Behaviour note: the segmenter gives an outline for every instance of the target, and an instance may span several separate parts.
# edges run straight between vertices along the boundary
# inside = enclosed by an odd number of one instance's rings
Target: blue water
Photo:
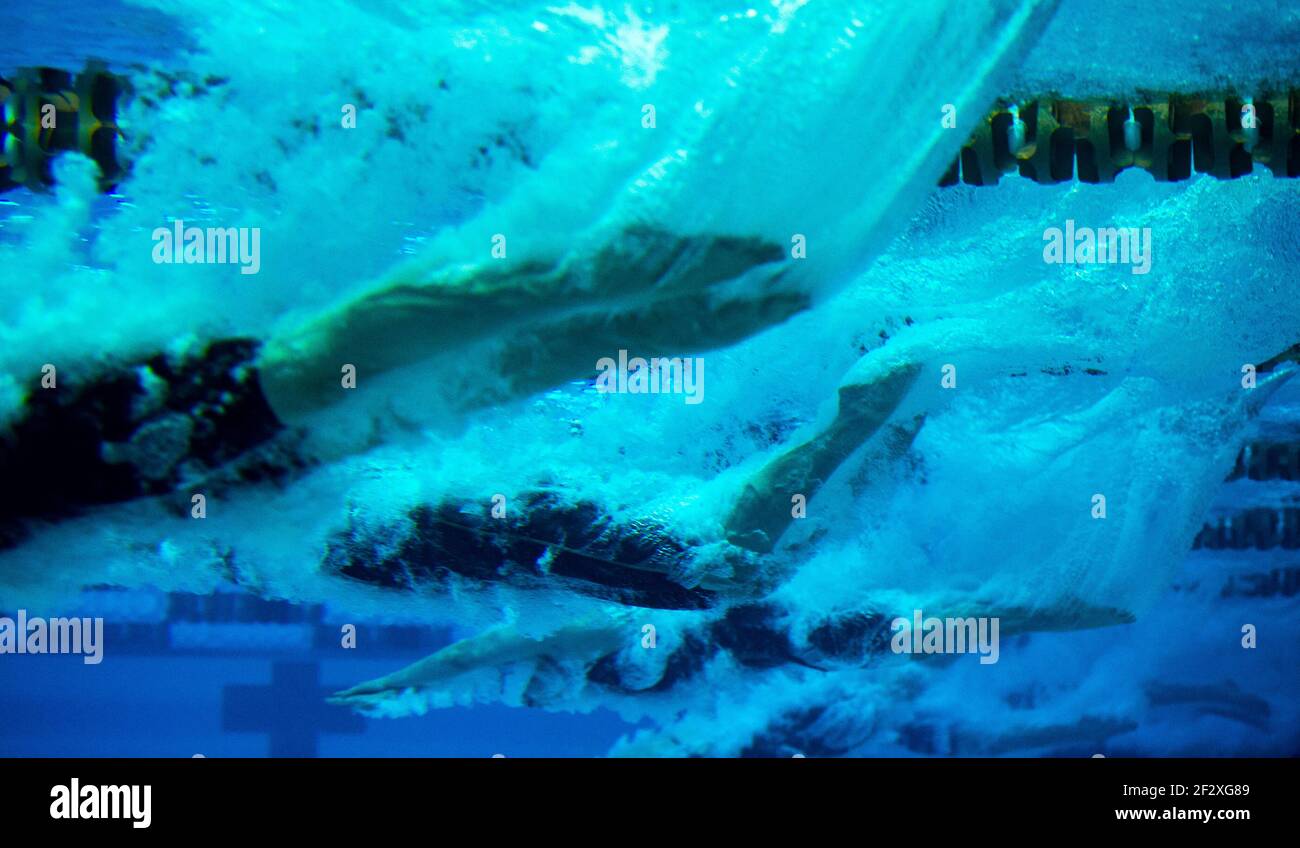
[[[338,629],[310,623],[322,610],[266,601],[235,593],[222,593],[219,605],[188,594],[106,591],[88,594],[89,600],[151,611],[145,621],[117,625],[120,633],[109,632],[105,640],[113,659],[94,667],[73,656],[8,657],[0,666],[0,750],[5,756],[70,757],[236,757],[489,757],[495,754],[537,757],[600,757],[630,725],[604,710],[588,716],[561,715],[490,705],[446,710],[398,721],[365,718],[325,703],[323,697],[356,681],[378,676],[433,651],[450,641],[445,629],[362,624],[356,652],[342,661],[332,639]],[[221,628],[226,647],[174,645],[173,634],[202,620]],[[314,647],[317,629],[328,642]],[[281,628],[269,637],[263,628]]]
[[[133,172],[111,197],[97,194],[87,161],[65,156],[55,191],[0,194],[0,427],[23,420],[39,366],[56,361],[66,380],[217,338],[285,339],[386,287],[477,283],[470,271],[503,231],[520,280],[529,260],[566,267],[642,226],[670,236],[759,235],[785,249],[791,233],[808,234],[809,261],[714,292],[730,307],[788,285],[809,307],[742,333],[726,333],[724,308],[683,321],[682,349],[640,351],[705,360],[704,401],[598,395],[593,374],[547,374],[539,389],[508,369],[564,359],[563,338],[607,340],[605,326],[536,308],[383,383],[362,368],[360,397],[295,419],[296,391],[264,381],[270,406],[319,454],[317,465],[279,485],[209,485],[209,517],[191,522],[187,487],[26,522],[30,535],[0,554],[0,612],[103,617],[105,660],[0,654],[0,756],[893,756],[1300,756],[1300,461],[1300,384],[1242,395],[1241,370],[1300,342],[1300,183],[1267,174],[1163,184],[1129,171],[1112,184],[1040,186],[1012,176],[992,188],[933,188],[961,140],[935,133],[942,104],[960,102],[963,135],[989,92],[1196,90],[1300,81],[1300,3],[1183,3],[1053,2],[994,69],[960,50],[962,34],[990,24],[963,2],[867,4],[830,12],[676,4],[611,7],[375,2],[103,2],[24,0],[6,11],[0,77],[37,64],[76,70],[98,59],[146,93],[123,115]],[[831,421],[840,386],[876,386],[901,362],[924,369],[891,425],[925,413],[924,429],[894,462],[877,440],[844,461],[761,569],[782,575],[761,591],[703,612],[495,582],[509,570],[407,591],[330,573],[328,551],[410,576],[424,565],[408,546],[419,508],[448,497],[484,504],[504,490],[512,507],[540,480],[625,518],[664,515],[673,541],[704,551],[670,588],[713,591],[720,527],[751,474]],[[999,659],[821,656],[819,626],[942,604],[1034,621],[1002,638]],[[1041,233],[1066,221],[1152,228],[1152,272],[1043,265]],[[157,264],[148,234],[176,221],[262,228],[261,273]],[[462,673],[443,669],[343,707],[325,699],[448,649],[480,646],[501,633],[511,649]],[[373,338],[401,354],[532,298],[518,291],[507,300]],[[617,326],[632,327],[626,303],[601,298],[619,277],[566,296]],[[956,362],[958,391],[940,389],[939,370]],[[361,106],[355,130],[338,125],[342,104]],[[883,13],[909,24],[881,38]],[[652,132],[640,122],[652,102],[662,121]],[[1100,522],[1093,498],[1104,491],[1110,513]],[[876,34],[866,60],[853,49]]]
[[[446,710],[397,722],[366,718],[322,703],[326,694],[416,660],[451,641],[445,627],[396,628],[403,642],[383,650],[370,650],[363,637],[353,657],[341,662],[331,649],[177,650],[170,643],[170,626],[199,616],[192,610],[137,626],[127,639],[112,640],[125,656],[104,667],[88,668],[76,657],[41,656],[0,664],[0,755],[102,757],[268,756],[273,738],[283,740],[280,756],[487,757],[500,752],[512,756],[583,757],[603,755],[620,735],[635,726],[604,710],[579,717],[489,705]],[[9,30],[0,63],[5,71],[37,66],[78,69],[91,57],[117,70],[174,57],[191,41],[182,23],[163,12],[108,0],[89,10],[83,3],[60,0],[24,0],[8,11]],[[227,731],[225,714],[239,685],[270,689],[276,664],[313,669],[321,686],[301,695],[316,702],[305,717],[302,702],[277,696],[243,708],[241,719],[266,731]],[[233,627],[252,629],[284,619],[284,607],[248,595]],[[22,189],[5,198],[0,220],[22,213],[33,197]],[[147,589],[138,593],[145,602],[172,612],[166,596]],[[290,617],[310,616],[312,610],[290,609]],[[349,723],[345,732],[330,732],[340,720]],[[12,232],[0,227],[0,239]]]

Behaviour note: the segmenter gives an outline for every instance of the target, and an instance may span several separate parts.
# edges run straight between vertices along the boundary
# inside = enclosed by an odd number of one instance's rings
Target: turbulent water
[[[1225,484],[1247,444],[1293,439],[1299,410],[1286,363],[1243,383],[1243,365],[1264,363],[1299,342],[1300,185],[1261,169],[1238,179],[1160,183],[1133,169],[1109,184],[935,186],[995,96],[1031,92],[1070,97],[1294,82],[1300,6],[1234,3],[1227,27],[1177,3],[989,2],[538,4],[161,0],[105,10],[102,22],[67,25],[52,6],[34,7],[0,70],[100,57],[135,86],[121,116],[131,175],[108,197],[98,195],[94,162],[71,153],[58,160],[53,193],[0,195],[0,411],[8,472],[33,492],[8,496],[0,540],[0,609],[58,616],[86,589],[248,594],[330,607],[338,619],[454,627],[457,641],[415,664],[350,679],[331,702],[386,720],[481,704],[587,715],[605,707],[629,723],[609,753],[625,755],[1297,754],[1298,601],[1291,540],[1243,553],[1216,549],[1201,530],[1256,505],[1281,510],[1297,496],[1289,474]],[[1150,228],[1150,268],[1044,263],[1044,233],[1066,226]],[[920,612],[1000,621],[1000,645],[981,657],[899,654],[893,621]],[[157,263],[155,230],[188,226],[260,228],[260,266]],[[662,393],[610,392],[600,373],[624,356],[677,358],[690,375]],[[78,415],[106,421],[88,455],[34,433],[69,434]],[[40,385],[46,364],[58,369],[57,402]]]

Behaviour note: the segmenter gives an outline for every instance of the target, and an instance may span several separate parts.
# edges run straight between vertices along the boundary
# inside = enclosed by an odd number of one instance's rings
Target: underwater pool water
[[[1289,178],[1280,93],[1300,88],[1300,3],[1235,2],[1229,16],[1201,3],[1052,0],[596,4],[222,0],[115,0],[91,11],[60,0],[28,0],[4,15],[18,24],[0,51],[13,145],[41,65],[79,74],[92,59],[123,84],[112,98],[119,179],[106,184],[103,148],[67,149],[44,170],[31,141],[7,148],[8,189],[0,200],[0,754],[11,756],[1294,756],[1300,752],[1300,385],[1292,383],[1300,313],[1300,180]],[[1101,130],[1050,180],[1048,118],[1064,126],[1093,102],[1130,159],[1164,155],[1147,119],[1169,101],[1186,110],[1187,179],[1157,180],[1141,165],[1093,182],[1088,170]],[[84,661],[17,625],[22,618],[100,620],[102,662]],[[989,126],[1006,176],[981,186],[973,138]],[[1251,162],[1249,173],[1216,173],[1204,132]],[[1263,118],[1259,137],[1236,115],[1244,95]],[[938,186],[963,155],[960,184]]]

